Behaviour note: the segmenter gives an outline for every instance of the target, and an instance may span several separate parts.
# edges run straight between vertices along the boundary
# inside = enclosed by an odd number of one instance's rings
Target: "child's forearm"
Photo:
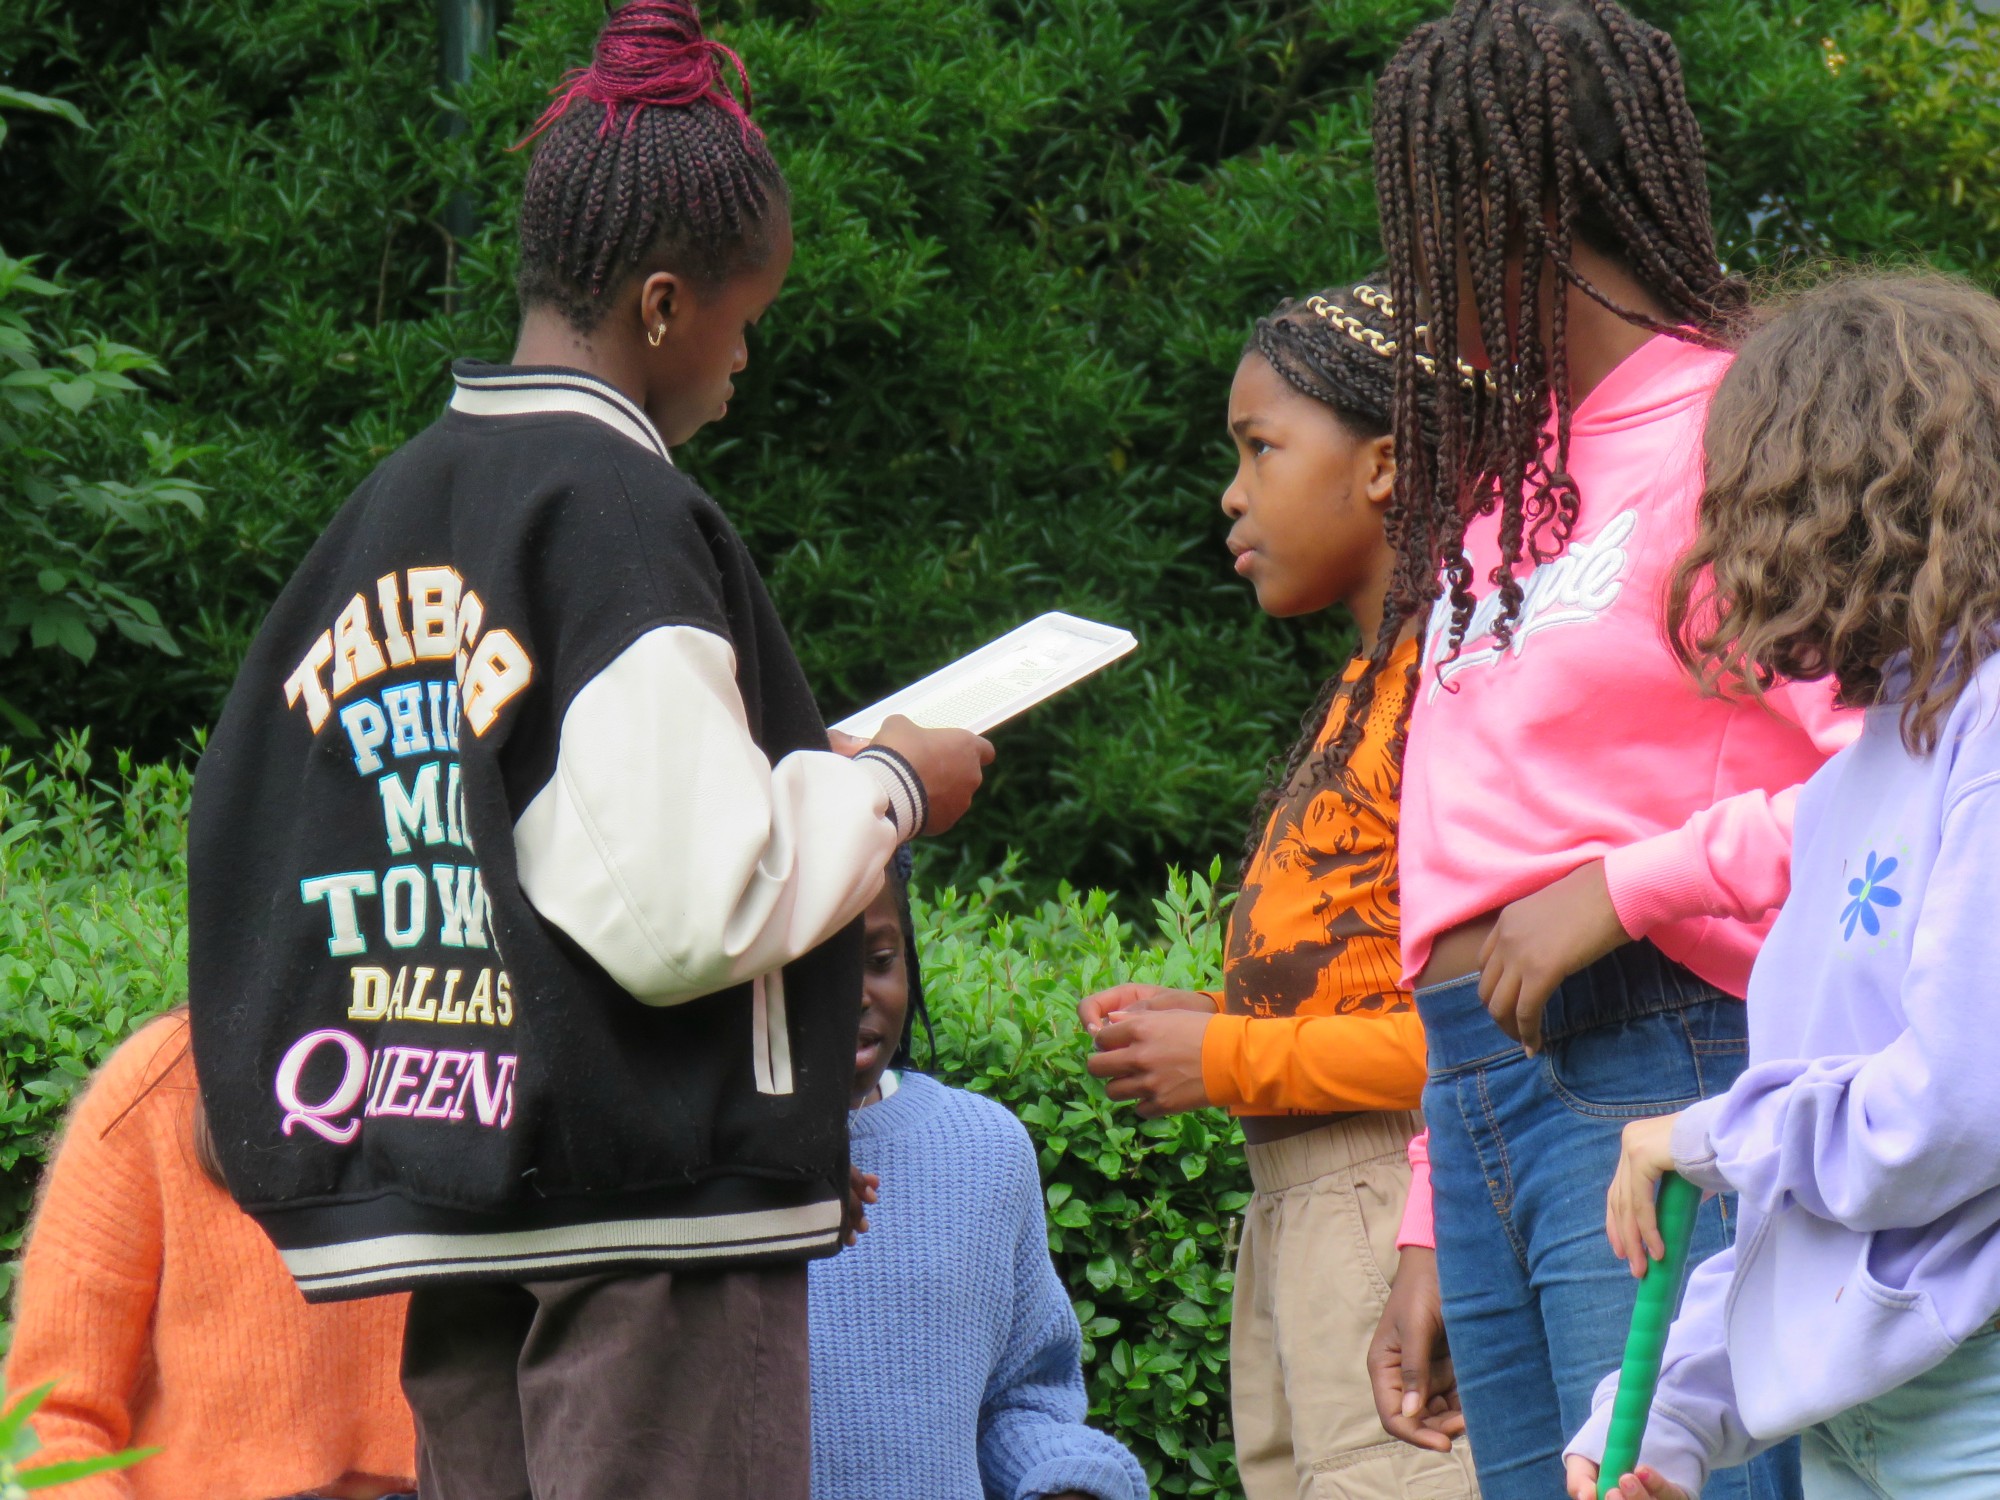
[[[1772,791],[1748,790],[1700,810],[1681,827],[1606,853],[1605,874],[1613,905],[1626,932],[1637,939],[1665,923],[1707,915],[1754,922],[1783,903],[1790,890],[1792,824],[1799,786]],[[1822,753],[1829,756],[1852,742],[1862,726],[1860,713],[1835,707],[1831,683],[1784,683],[1766,696],[1765,703],[1777,716],[1796,724]]]
[[[1638,939],[1666,923],[1702,916],[1718,916],[1756,922],[1784,901],[1789,891],[1792,822],[1798,787],[1771,793],[1754,791],[1738,794],[1699,811],[1682,827],[1609,851],[1604,858],[1605,882],[1620,923],[1627,934]]]
[[[1992,975],[2000,968],[2000,929],[1993,921],[1991,894],[1995,870],[1991,830],[2000,815],[2000,789],[1989,782],[1952,804],[1909,938],[1911,961],[1898,980],[1903,1028],[1875,1052],[1802,1058],[1771,1057],[1752,1065],[1725,1094],[1692,1105],[1674,1127],[1673,1148],[1677,1170],[1708,1189],[1733,1191],[1768,1214],[1794,1208],[1859,1232],[1930,1225],[2000,1185],[2000,1125],[1982,1083],[2000,1072],[2000,1039],[1990,1015]],[[1786,974],[1773,974],[1773,1001],[1785,993]],[[1825,925],[1840,939],[1829,912]]]
[[[1426,1074],[1425,1047],[1421,1023],[1413,1008],[1390,1012],[1269,1018],[1219,1014],[1203,1036],[1202,1079],[1212,1102],[1244,1114],[1341,1113],[1364,1110],[1403,1111],[1418,1109]]]

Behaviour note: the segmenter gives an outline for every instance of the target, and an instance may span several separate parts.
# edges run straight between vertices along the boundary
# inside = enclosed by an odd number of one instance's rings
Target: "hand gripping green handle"
[[[1670,1170],[1659,1181],[1657,1204],[1658,1225],[1665,1250],[1664,1258],[1649,1264],[1637,1295],[1601,1467],[1598,1489],[1600,1500],[1613,1493],[1619,1480],[1636,1467],[1660,1373],[1667,1335],[1686,1274],[1700,1192],[1699,1188]]]

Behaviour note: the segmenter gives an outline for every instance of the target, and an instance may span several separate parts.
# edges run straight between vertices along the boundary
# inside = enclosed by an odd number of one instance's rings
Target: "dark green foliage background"
[[[825,703],[844,711],[1042,608],[1067,607],[1133,626],[1145,644],[1131,664],[1006,733],[991,795],[930,867],[945,877],[993,869],[1009,844],[1024,851],[1023,879],[1157,889],[1161,867],[1234,847],[1262,769],[1346,640],[1339,622],[1280,628],[1258,617],[1220,552],[1225,383],[1249,321],[1279,297],[1366,270],[1374,250],[1366,123],[1368,79],[1433,0],[825,0],[820,5],[740,2],[710,8],[758,83],[759,114],[793,183],[800,251],[788,291],[758,336],[736,411],[683,455],[738,519],[768,573]],[[206,488],[206,509],[98,545],[121,585],[156,604],[187,654],[174,660],[110,636],[90,666],[26,647],[0,661],[0,693],[47,726],[94,725],[101,743],[174,756],[213,712],[263,608],[324,520],[375,462],[438,412],[452,355],[505,356],[511,341],[510,220],[524,159],[507,151],[564,68],[584,58],[602,0],[520,0],[498,58],[453,100],[469,128],[441,132],[431,5],[418,0],[10,0],[0,32],[0,80],[75,101],[95,128],[22,117],[0,158],[4,245],[61,270],[76,294],[63,316],[160,356],[150,398],[91,413],[84,435],[97,471],[144,471],[143,429],[200,451],[180,471]],[[1914,23],[1939,7],[1857,0],[1652,0],[1637,7],[1679,36],[1712,148],[1721,227],[1734,261],[1762,265],[1791,252],[1924,256],[1990,272],[1993,214],[1963,207],[1966,180],[1990,184],[1991,90],[1959,108],[1915,108],[1938,76]],[[454,192],[483,205],[486,228],[462,241],[444,228]]]

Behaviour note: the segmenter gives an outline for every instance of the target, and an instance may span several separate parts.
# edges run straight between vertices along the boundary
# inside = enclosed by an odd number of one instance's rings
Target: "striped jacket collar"
[[[556,367],[522,367],[495,365],[475,360],[458,360],[453,365],[455,388],[449,404],[451,409],[471,416],[519,416],[570,412],[598,420],[630,440],[672,464],[668,447],[644,410],[603,380],[576,370]]]

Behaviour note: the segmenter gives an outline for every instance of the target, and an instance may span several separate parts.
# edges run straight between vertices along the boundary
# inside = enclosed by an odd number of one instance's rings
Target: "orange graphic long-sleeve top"
[[[1365,732],[1339,776],[1313,784],[1310,761],[1274,811],[1231,914],[1221,1010],[1203,1038],[1203,1076],[1210,1099],[1240,1115],[1315,1114],[1417,1108],[1425,1076],[1425,1043],[1412,997],[1400,982],[1397,840],[1400,775],[1390,753],[1408,665],[1419,647],[1415,637],[1399,646],[1386,666]],[[1344,726],[1349,693],[1337,694],[1317,744],[1325,746]],[[1358,657],[1343,674],[1349,688],[1363,674],[1367,660]]]

